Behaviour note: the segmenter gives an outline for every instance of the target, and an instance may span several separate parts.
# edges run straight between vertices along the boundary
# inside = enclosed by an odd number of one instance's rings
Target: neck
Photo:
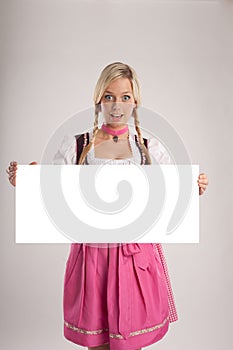
[[[111,127],[111,124],[102,124],[102,127],[101,127],[104,132],[111,135],[115,136],[116,135],[120,135],[124,134],[128,132],[128,126],[126,123],[125,126],[122,128],[116,129]]]
[[[114,129],[110,128],[108,124],[106,125],[104,124],[103,123],[101,128],[104,133],[108,134],[113,136],[113,137],[116,141],[117,143],[118,137],[118,136],[122,135],[126,133],[128,134],[129,129],[127,123],[126,126],[120,129]]]
[[[108,123],[104,124],[105,126],[113,130],[120,130],[127,127],[129,125],[125,124],[121,123],[122,124],[116,123],[112,123],[114,124]]]

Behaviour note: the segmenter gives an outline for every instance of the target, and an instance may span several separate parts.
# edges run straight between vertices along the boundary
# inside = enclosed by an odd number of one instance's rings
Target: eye
[[[124,101],[128,101],[131,97],[128,95],[124,95],[123,98]]]
[[[111,100],[112,96],[110,95],[105,95],[105,99],[109,101]]]

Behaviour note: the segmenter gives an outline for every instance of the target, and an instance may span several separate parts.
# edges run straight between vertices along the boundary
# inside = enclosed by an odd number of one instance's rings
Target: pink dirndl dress
[[[160,244],[144,243],[120,244],[116,246],[96,244],[96,248],[86,244],[72,243],[67,262],[64,283],[64,334],[65,338],[79,345],[91,347],[110,343],[110,350],[134,350],[157,342],[165,335],[169,327],[169,323],[177,320],[177,315],[163,251]]]
[[[162,339],[169,329],[169,323],[176,321],[178,318],[166,262],[161,244],[155,243],[140,243],[116,244],[106,243],[98,244],[72,243],[66,266],[64,282],[63,304],[64,316],[64,337],[72,342],[85,347],[94,347],[109,343],[111,350],[133,350],[150,345]],[[88,164],[98,164],[91,148]],[[114,164],[120,164],[116,159]]]

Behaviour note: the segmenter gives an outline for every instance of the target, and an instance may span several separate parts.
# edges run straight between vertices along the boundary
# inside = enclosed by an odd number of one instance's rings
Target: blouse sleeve
[[[151,157],[152,164],[173,164],[173,162],[168,152],[162,144],[155,138],[149,138],[148,141],[148,150]]]
[[[53,164],[76,164],[76,139],[75,137],[70,135],[66,135],[63,139],[58,150],[54,156],[52,163]]]

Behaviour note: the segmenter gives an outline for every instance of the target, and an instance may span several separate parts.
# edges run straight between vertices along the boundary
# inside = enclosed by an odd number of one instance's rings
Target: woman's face
[[[134,99],[133,93],[130,81],[128,78],[119,78],[109,84],[105,91],[101,100],[101,110],[106,123],[111,127],[117,129],[124,127],[127,123],[132,114],[136,102]]]

